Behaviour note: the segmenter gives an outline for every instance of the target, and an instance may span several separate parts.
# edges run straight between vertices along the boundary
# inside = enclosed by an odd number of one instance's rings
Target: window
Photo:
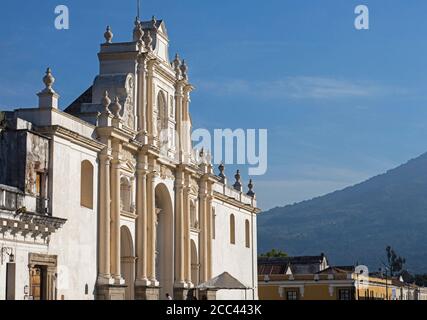
[[[297,300],[297,291],[293,290],[292,291],[288,291],[286,292],[286,296],[287,300]]]
[[[245,220],[245,244],[247,248],[250,248],[250,225],[249,220]]]
[[[235,244],[235,216],[232,214],[231,213],[230,220],[230,242],[231,244]]]
[[[91,209],[93,209],[93,173],[94,171],[93,166],[90,161],[86,160],[81,163],[81,206]]]
[[[43,182],[42,184],[43,178],[42,173],[38,172],[36,173],[35,190],[35,195],[39,197],[42,196],[42,188]]]
[[[349,289],[339,289],[338,294],[339,292],[339,300],[351,300],[351,290]]]

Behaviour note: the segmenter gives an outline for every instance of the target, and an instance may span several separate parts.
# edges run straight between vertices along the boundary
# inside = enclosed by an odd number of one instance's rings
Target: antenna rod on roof
[[[140,0],[137,0],[137,17],[139,20],[140,16]]]

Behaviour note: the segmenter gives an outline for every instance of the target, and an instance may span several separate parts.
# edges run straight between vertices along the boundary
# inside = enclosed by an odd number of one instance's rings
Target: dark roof
[[[153,20],[148,20],[150,21],[141,21],[142,28],[145,30],[148,29],[153,29]],[[164,20],[156,20],[156,28],[159,28],[163,21]]]
[[[319,274],[328,274],[345,273],[354,272],[355,268],[354,266],[332,266],[318,272],[316,273]]]
[[[291,267],[292,272],[298,272],[296,266],[307,265],[317,265],[323,262],[325,256],[322,254],[318,256],[306,256],[284,257],[258,257],[258,274],[285,274],[288,268]]]
[[[321,255],[317,256],[305,256],[283,257],[259,257],[258,260],[258,265],[263,264],[269,264],[278,265],[291,263],[292,264],[306,264],[317,263],[322,262],[325,256],[324,255]]]
[[[92,86],[91,86],[84,92],[74,101],[64,110],[67,113],[74,115],[78,115],[80,112],[80,108],[83,103],[91,103],[92,101]]]

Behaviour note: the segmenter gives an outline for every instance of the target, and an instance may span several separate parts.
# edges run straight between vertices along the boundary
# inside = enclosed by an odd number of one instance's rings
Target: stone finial
[[[138,42],[142,41],[144,33],[141,23],[141,22],[138,17],[136,17],[135,22],[135,27],[133,31],[133,41]]]
[[[43,82],[45,86],[45,87],[42,91],[37,94],[39,98],[39,108],[45,108],[49,109],[53,108],[57,109],[58,107],[58,103],[59,95],[54,91],[52,87],[54,82],[55,82],[55,78],[53,77],[52,72],[50,68],[47,68],[45,75],[43,78]]]
[[[157,20],[155,16],[153,14],[152,18],[151,22],[152,20],[153,29],[157,29]]]
[[[182,64],[181,64],[180,68],[182,75],[185,80],[188,80],[188,67],[185,61],[186,60],[182,60]]]
[[[179,56],[177,52],[175,56],[175,57],[172,63],[172,65],[174,69],[177,79],[179,79],[181,75],[181,68],[180,70],[181,61]]]
[[[225,184],[226,182],[225,167],[222,161],[221,163],[218,167],[219,171],[219,175],[217,175],[221,178],[221,182]]]
[[[102,99],[102,105],[104,106],[103,113],[108,114],[110,114],[111,113],[109,109],[109,107],[111,103],[111,99],[109,97],[108,91],[106,90]]]
[[[234,189],[235,189],[241,192],[243,191],[242,182],[241,184],[241,179],[240,170],[237,170],[237,171],[234,177],[235,177],[235,181],[236,180],[234,184],[233,185]]]
[[[114,103],[111,104],[110,109],[110,110],[114,116],[114,118],[120,118],[120,112],[122,108],[122,107],[119,101],[119,98],[116,96]]]
[[[148,31],[144,32],[144,34],[143,39],[146,46],[148,50],[152,50],[153,49],[152,46],[153,39],[152,38],[149,31]]]
[[[248,190],[247,194],[248,196],[253,197],[255,196],[255,192],[253,190],[253,180],[251,179],[250,178],[248,186]]]
[[[111,30],[110,26],[107,26],[106,31],[104,34],[104,37],[106,41],[106,43],[112,43],[112,40],[114,35]]]
[[[53,93],[54,92],[55,92],[52,88],[53,83],[55,82],[55,78],[53,77],[52,72],[50,67],[48,67],[46,71],[46,73],[44,77],[43,78],[43,83],[45,84],[45,88],[44,91]]]
[[[199,153],[199,155],[201,163],[205,163],[205,152],[203,146]]]

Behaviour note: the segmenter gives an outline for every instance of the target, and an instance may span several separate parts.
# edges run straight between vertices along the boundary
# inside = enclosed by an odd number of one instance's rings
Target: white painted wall
[[[53,216],[68,219],[63,227],[55,233],[52,237],[48,252],[50,254],[58,254],[58,299],[62,299],[62,294],[66,300],[71,299],[94,299],[94,292],[97,273],[97,215],[98,173],[97,154],[59,137],[54,137],[51,158],[53,169],[53,173],[51,177],[52,203]],[[94,209],[83,208],[80,204],[80,197],[81,163],[85,160],[89,160],[94,167]],[[86,296],[85,291],[86,283],[89,290]]]
[[[256,232],[256,216],[252,216],[249,212],[237,208],[216,199],[213,202],[216,215],[215,221],[216,235],[214,240],[212,240],[213,260],[212,276],[214,277],[226,271],[248,287],[255,285],[255,290],[250,289],[246,291],[246,296],[244,290],[234,290],[230,291],[222,290],[218,291],[217,296],[218,299],[257,299],[257,263]],[[245,221],[247,218],[252,225],[252,231],[251,248],[245,247]],[[235,244],[230,244],[230,216],[233,213],[235,217]]]

